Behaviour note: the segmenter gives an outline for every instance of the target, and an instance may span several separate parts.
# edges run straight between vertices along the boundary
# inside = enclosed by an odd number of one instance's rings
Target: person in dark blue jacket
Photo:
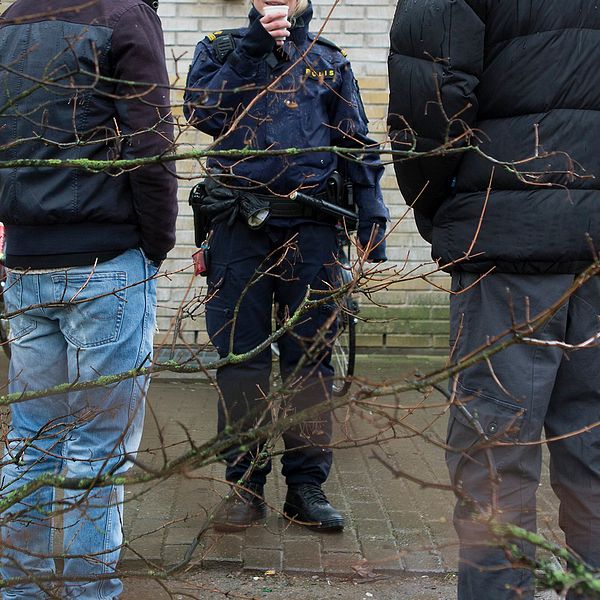
[[[248,149],[248,156],[213,157],[208,162],[209,172],[219,176],[207,185],[213,195],[247,192],[270,198],[270,217],[265,225],[255,230],[240,218],[214,223],[210,239],[209,298],[206,310],[207,330],[221,356],[250,352],[271,334],[272,302],[276,302],[280,322],[296,310],[310,289],[312,296],[335,287],[335,264],[338,246],[335,220],[290,201],[288,195],[297,190],[314,197],[323,197],[334,170],[343,171],[352,184],[359,217],[358,238],[365,248],[371,239],[369,260],[386,260],[384,235],[388,211],[384,204],[379,183],[383,169],[378,157],[367,154],[345,159],[328,150],[309,150],[334,146],[359,149],[377,146],[367,135],[367,121],[354,75],[344,52],[332,43],[308,33],[313,7],[305,0],[288,0],[276,3],[254,0],[248,27],[211,34],[198,44],[188,78],[185,108],[187,118],[195,127],[215,137],[215,150]],[[281,462],[288,487],[284,513],[325,531],[343,529],[343,516],[329,504],[321,488],[331,468],[331,419],[325,408],[333,378],[330,345],[335,334],[332,316],[336,306],[331,302],[307,313],[293,330],[279,339],[281,377],[293,386],[292,412],[323,404],[323,412],[283,433],[286,450]],[[270,408],[261,400],[268,394],[272,352],[268,348],[245,362],[220,368],[216,376],[223,399],[219,406],[219,432],[230,426],[236,431],[270,419]],[[271,464],[258,445],[245,451],[236,446],[228,455],[226,480],[243,484],[218,511],[214,519],[215,528],[228,530],[245,527],[266,516],[263,489]],[[309,149],[305,151],[253,156],[253,151],[287,149]],[[284,7],[284,13],[264,14],[268,5]],[[325,341],[316,341],[326,331]]]

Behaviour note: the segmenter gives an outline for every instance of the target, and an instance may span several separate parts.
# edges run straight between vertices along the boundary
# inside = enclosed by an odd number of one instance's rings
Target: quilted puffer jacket
[[[395,163],[398,184],[407,202],[413,206],[420,233],[432,243],[432,257],[448,268],[482,272],[494,266],[497,271],[521,273],[578,273],[592,262],[595,248],[600,248],[600,72],[596,66],[600,39],[600,4],[583,0],[399,0],[392,27],[389,72],[391,91],[388,120],[395,149],[407,149],[415,142],[417,150],[477,145],[480,151],[447,152],[434,157]]]

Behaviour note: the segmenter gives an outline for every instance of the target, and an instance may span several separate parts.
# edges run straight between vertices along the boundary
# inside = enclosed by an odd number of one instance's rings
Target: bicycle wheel
[[[341,309],[337,320],[338,332],[332,348],[332,364],[334,369],[335,377],[332,388],[333,395],[339,397],[344,396],[348,391],[351,385],[351,378],[354,374],[356,354],[356,329],[357,319],[355,315],[357,309],[356,302],[350,298],[346,298]]]

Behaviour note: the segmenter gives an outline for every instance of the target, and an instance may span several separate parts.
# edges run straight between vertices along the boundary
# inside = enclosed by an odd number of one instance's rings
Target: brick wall
[[[414,275],[429,268],[429,247],[419,236],[410,215],[403,218],[405,207],[396,186],[392,168],[388,165],[383,181],[384,193],[396,226],[388,241],[388,257],[401,273],[387,291],[379,293],[375,298],[380,306],[369,304],[365,298],[361,300],[361,316],[367,320],[359,326],[359,346],[370,351],[443,352],[447,346],[447,294]],[[386,128],[388,33],[395,6],[395,0],[341,0],[323,34],[346,49],[361,88],[373,137],[384,141]],[[193,343],[205,339],[203,316],[195,308],[194,298],[202,296],[205,279],[191,277],[189,273],[193,248],[192,217],[186,202],[191,179],[199,173],[198,165],[192,161],[179,164],[180,182],[180,217],[178,227],[178,243],[165,265],[170,271],[188,269],[161,281],[159,288],[159,326],[166,339],[172,339],[173,328],[177,329],[180,342]],[[216,30],[245,25],[248,8],[245,0],[161,0],[159,12],[165,32],[170,71],[174,83],[183,87],[188,67],[197,41],[206,34]],[[312,29],[317,32],[331,6],[330,0],[313,0],[315,18]],[[188,131],[180,139],[183,144],[198,145],[209,141],[203,134]],[[434,285],[447,287],[447,277],[433,276]],[[181,94],[175,94],[176,113],[181,120]],[[5,7],[10,3],[5,0],[1,7]]]

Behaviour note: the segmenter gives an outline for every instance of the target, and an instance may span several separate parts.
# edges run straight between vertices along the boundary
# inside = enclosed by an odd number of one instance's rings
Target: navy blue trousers
[[[452,405],[449,423],[447,461],[452,481],[466,494],[455,510],[455,526],[460,539],[459,600],[533,600],[534,582],[531,570],[515,568],[477,513],[494,517],[497,521],[514,524],[531,531],[536,530],[536,498],[542,466],[542,446],[538,443],[543,433],[556,440],[549,443],[551,484],[560,502],[559,522],[569,548],[593,567],[600,567],[600,428],[582,429],[600,421],[600,349],[597,343],[586,349],[567,352],[555,346],[513,345],[491,358],[465,370],[459,377],[457,395],[481,426],[489,441],[484,443],[468,418]],[[462,293],[451,296],[451,341],[456,359],[464,356],[485,343],[488,338],[510,329],[513,322],[518,323],[541,313],[561,297],[573,283],[574,275],[527,275],[491,274],[478,283],[476,274],[456,273],[453,277],[453,290]],[[596,277],[579,289],[542,328],[530,336],[540,340],[579,344],[599,333],[600,278]],[[535,549],[529,544],[518,543],[525,556],[533,557]],[[574,589],[567,598],[585,598]]]
[[[282,320],[296,310],[310,289],[314,298],[324,297],[317,292],[335,287],[336,229],[330,225],[306,223],[290,227],[265,226],[256,232],[237,220],[232,227],[222,223],[215,227],[211,241],[208,282],[209,294],[206,310],[207,329],[212,342],[222,358],[231,352],[239,354],[253,350],[272,333],[273,303],[278,307],[278,320]],[[323,403],[323,411],[308,421],[288,429],[283,435],[286,450],[282,458],[283,474],[288,484],[324,483],[330,470],[333,455],[327,446],[331,439],[331,417],[326,404],[331,395],[332,375],[330,343],[335,334],[335,325],[327,330],[326,324],[335,309],[334,303],[328,302],[304,315],[294,329],[278,340],[282,381],[292,385],[293,393],[283,401],[279,414],[290,414]],[[218,414],[218,426],[220,433],[227,428],[232,434],[271,422],[271,407],[264,399],[268,392],[273,355],[269,347],[249,360],[217,369],[217,381],[221,395]],[[242,448],[234,444],[227,454],[227,481],[238,481],[252,465],[246,481],[263,485],[271,468],[271,460],[259,453],[263,444],[251,444]],[[318,335],[324,335],[320,343],[314,343]]]

